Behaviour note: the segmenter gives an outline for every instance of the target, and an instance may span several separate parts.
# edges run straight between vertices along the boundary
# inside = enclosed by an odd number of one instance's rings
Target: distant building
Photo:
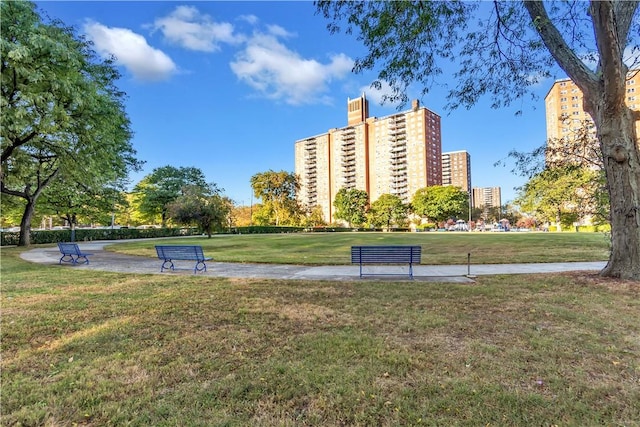
[[[333,203],[336,194],[341,188],[365,190],[372,203],[383,194],[393,194],[408,203],[419,188],[442,184],[440,116],[424,107],[415,99],[410,110],[381,118],[369,117],[368,103],[364,94],[359,98],[347,100],[347,126],[330,130],[326,133],[295,141],[295,173],[299,176],[301,188],[298,197],[301,204],[309,210],[319,205],[326,221],[333,221],[334,208]]]
[[[549,144],[554,144],[559,147],[562,143],[578,140],[586,136],[587,140],[591,140],[591,144],[597,144],[594,124],[589,114],[583,110],[583,93],[571,79],[557,79],[545,97],[547,139]],[[633,70],[628,73],[626,84],[626,102],[628,107],[633,110],[640,111],[640,70]],[[589,153],[591,149],[587,143],[583,153],[578,150],[572,153],[577,156]],[[640,138],[640,121],[636,121],[636,133]],[[572,154],[562,152],[557,154],[557,157],[565,157]],[[547,161],[555,160],[548,157]]]
[[[502,206],[501,199],[501,187],[474,187],[472,201],[473,199],[473,208],[485,209],[490,208],[499,208]]]
[[[471,182],[471,159],[469,153],[463,150],[461,151],[446,152],[442,154],[442,185],[446,186],[450,185],[455,186],[470,194],[472,189]]]

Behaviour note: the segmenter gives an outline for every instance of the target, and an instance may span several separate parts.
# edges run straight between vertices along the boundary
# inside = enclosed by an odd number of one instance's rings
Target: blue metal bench
[[[413,279],[413,264],[420,264],[421,258],[421,246],[351,246],[351,262],[354,264],[359,264],[361,278],[365,275],[394,275],[396,274],[378,273],[363,273],[363,266],[369,264],[409,264],[409,278]]]
[[[88,253],[84,253],[81,251],[76,243],[72,243],[58,242],[58,246],[62,256],[59,261],[59,265],[64,262],[68,262],[72,264],[89,264],[89,260],[87,257],[94,254]]]
[[[161,273],[166,269],[176,270],[173,261],[178,260],[191,260],[196,261],[194,268],[194,275],[199,271],[206,271],[207,267],[205,261],[212,260],[212,257],[204,257],[202,246],[187,246],[171,245],[169,246],[155,246],[157,254],[159,259],[163,260],[163,263],[161,267]]]

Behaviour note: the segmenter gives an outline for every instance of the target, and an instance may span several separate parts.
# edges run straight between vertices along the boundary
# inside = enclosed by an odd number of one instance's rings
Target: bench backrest
[[[419,264],[421,257],[421,246],[351,246],[351,259],[352,263],[390,263],[388,264],[404,263]]]
[[[65,254],[69,254],[80,255],[81,253],[80,249],[76,243],[72,243],[58,242],[58,246],[61,253]]]
[[[163,259],[171,259],[194,260],[199,260],[201,261],[205,259],[202,248],[201,246],[187,246],[171,245],[169,246],[155,246],[157,252],[158,258]]]

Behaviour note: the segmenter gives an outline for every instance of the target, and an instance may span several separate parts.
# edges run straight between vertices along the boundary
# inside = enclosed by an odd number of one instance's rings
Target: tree
[[[234,206],[232,213],[231,212],[234,221],[233,225],[238,226],[246,227],[251,225],[252,221],[251,222],[252,206]]]
[[[114,85],[120,76],[110,60],[102,61],[98,59],[89,42],[75,35],[74,30],[58,22],[44,23],[36,12],[34,4],[24,1],[0,3],[3,25],[0,44],[1,69],[0,78],[0,107],[2,111],[0,131],[1,161],[0,188],[3,195],[24,199],[24,209],[21,220],[19,246],[30,245],[30,228],[38,199],[49,186],[61,179],[71,188],[79,183],[94,188],[126,177],[129,171],[140,169],[140,164],[130,143],[130,124],[123,105],[124,94]]]
[[[77,225],[82,222],[97,222],[105,224],[109,222],[116,211],[126,207],[127,203],[124,193],[115,188],[107,187],[96,189],[84,186],[80,182],[77,186],[69,187],[62,179],[52,184],[50,191],[45,192],[41,198],[37,211],[42,214],[58,216],[68,223],[72,231],[72,240]]]
[[[308,209],[304,218],[303,225],[307,227],[312,227],[325,226],[326,222],[324,218],[322,207],[320,205],[316,205],[309,209]]]
[[[372,224],[377,227],[381,227],[383,226],[389,229],[394,225],[398,225],[398,226],[406,224],[407,220],[408,206],[406,206],[398,196],[390,194],[382,194],[376,201],[371,204],[368,216]]]
[[[609,222],[609,202],[606,181],[600,148],[594,141],[591,122],[583,121],[575,131],[572,138],[550,139],[546,145],[537,148],[530,152],[511,151],[508,156],[515,160],[513,172],[530,179],[520,190],[518,202],[522,208],[538,214],[539,219],[569,225],[577,219],[588,216],[597,224]],[[556,204],[558,208],[548,208]]]
[[[262,199],[262,209],[268,214],[269,222],[275,224],[276,226],[288,224],[293,225],[297,223],[301,214],[301,211],[296,198],[300,186],[297,176],[293,173],[282,171],[276,172],[271,170],[256,174],[252,176],[250,181],[255,197]]]
[[[356,61],[354,70],[358,72],[382,65],[375,85],[381,86],[380,80],[386,80],[394,90],[386,99],[407,101],[406,89],[411,82],[422,84],[424,94],[444,71],[442,63],[452,64],[455,59],[460,67],[452,73],[459,85],[449,91],[449,107],[472,107],[481,95],[490,95],[494,107],[502,107],[527,95],[531,87],[550,75],[554,65],[559,66],[580,89],[584,95],[583,106],[594,121],[604,166],[611,213],[611,251],[609,260],[601,275],[640,280],[640,147],[634,125],[639,116],[625,105],[626,84],[629,68],[624,61],[626,52],[636,53],[640,23],[637,14],[639,0],[594,0],[590,2],[547,2],[537,1],[477,3],[436,1],[370,2],[322,1],[317,3],[318,11],[331,21],[328,27],[333,32],[340,31],[340,23],[346,23],[348,34],[357,28],[361,33],[357,36],[368,47],[368,54]]]
[[[151,173],[143,178],[135,187],[133,191],[136,195],[139,203],[139,208],[142,213],[148,217],[159,216],[161,220],[162,227],[166,227],[168,216],[169,204],[184,194],[184,189],[188,186],[195,186],[201,188],[203,191],[208,189],[204,174],[200,169],[193,167],[174,167],[169,165],[153,169]]]
[[[220,230],[229,225],[229,218],[233,205],[232,201],[228,198],[223,196],[215,184],[211,183],[204,187],[197,185],[190,185],[183,187],[183,194],[178,197],[167,205],[167,209],[172,218],[178,223],[186,225],[196,225],[210,238],[214,230]]]
[[[431,186],[418,189],[415,194],[411,203],[414,213],[438,222],[443,222],[449,219],[459,217],[467,211],[468,207],[468,194],[457,187],[453,186]]]
[[[369,197],[366,191],[362,190],[341,188],[336,194],[333,204],[335,208],[335,212],[334,215],[335,219],[341,219],[347,222],[349,227],[362,225],[366,220],[366,212],[369,201]]]
[[[593,182],[597,182],[597,177],[603,177],[599,171],[572,166],[565,167],[547,168],[528,181],[520,190],[518,197],[515,202],[523,211],[534,214],[537,219],[543,221],[555,222],[561,230],[560,225],[568,226],[579,219],[588,216],[600,217],[603,201],[600,197],[602,193],[600,186],[593,187]]]

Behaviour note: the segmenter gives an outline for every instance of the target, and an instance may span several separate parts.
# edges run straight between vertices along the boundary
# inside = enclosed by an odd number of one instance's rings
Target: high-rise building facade
[[[309,210],[319,205],[326,221],[333,221],[333,201],[340,188],[365,190],[371,202],[376,201],[383,193],[396,195],[408,203],[419,188],[441,184],[441,139],[440,116],[419,105],[418,101],[413,101],[410,110],[382,118],[368,117],[368,102],[364,95],[347,102],[348,115],[346,127],[331,129],[327,133],[295,141],[295,172],[300,180],[299,202]]]
[[[446,152],[442,154],[442,185],[446,186],[450,185],[455,186],[471,195],[471,157],[467,151],[460,151]]]
[[[590,140],[590,144],[597,144],[593,122],[589,114],[583,110],[583,93],[572,80],[567,78],[555,81],[545,98],[547,140],[550,145],[558,145],[578,140]],[[628,73],[626,84],[626,102],[629,109],[640,111],[640,70],[633,70]],[[574,155],[581,155],[580,151],[589,152],[589,144],[582,144],[576,144],[570,153],[551,151],[547,160]],[[640,138],[640,121],[636,121],[636,133]],[[584,145],[584,149],[578,148]]]
[[[473,205],[472,203],[473,208],[485,209],[488,208],[499,208],[502,206],[501,201],[501,187],[474,187],[473,190]]]

